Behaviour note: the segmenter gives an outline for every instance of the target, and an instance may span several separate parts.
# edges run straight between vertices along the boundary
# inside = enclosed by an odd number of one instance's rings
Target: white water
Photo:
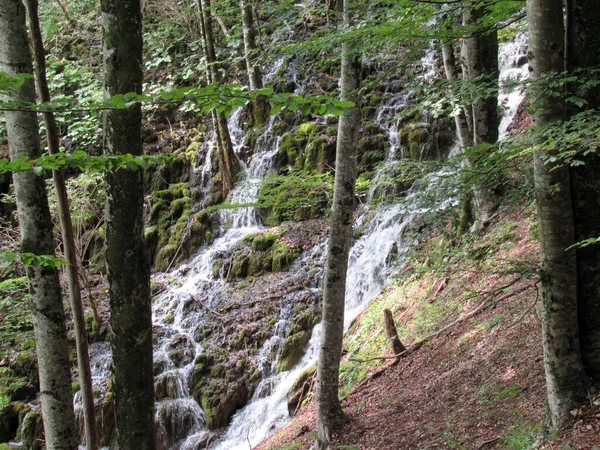
[[[165,448],[185,450],[204,448],[210,435],[205,426],[204,413],[190,395],[188,381],[195,357],[204,350],[194,339],[194,331],[198,324],[207,319],[207,310],[220,304],[222,298],[226,298],[231,288],[223,279],[213,279],[213,264],[216,258],[231,253],[245,236],[261,230],[261,224],[255,208],[247,207],[222,212],[223,234],[209,247],[205,248],[187,265],[169,274],[158,275],[173,287],[154,303],[153,320],[157,342],[155,349],[155,365],[161,366],[156,382],[164,392],[156,405],[156,419]],[[288,422],[287,395],[297,376],[316,361],[320,337],[320,325],[315,326],[302,360],[289,371],[276,374],[276,361],[273,356],[289,332],[289,319],[296,292],[283,298],[279,322],[275,326],[274,336],[265,343],[258,356],[263,378],[249,404],[236,413],[225,436],[216,448],[220,450],[248,449],[257,445],[281,426]],[[394,259],[401,262],[402,258],[395,257],[414,245],[413,238],[403,235],[413,218],[426,211],[417,201],[417,193],[412,193],[402,202],[376,209],[361,238],[354,243],[350,254],[345,318],[348,325],[388,283],[391,273],[399,270],[391,264]],[[270,171],[272,158],[277,152],[279,141],[267,132],[259,140],[260,151],[244,169],[245,179],[231,192],[229,200],[233,205],[256,202],[261,179]],[[377,122],[388,134],[390,145],[386,163],[390,164],[403,156],[398,137],[398,113],[408,104],[408,96],[400,93],[378,109]],[[110,374],[110,347],[105,343],[92,345],[92,371],[95,385],[104,390]],[[308,269],[324,266],[325,246],[319,245],[303,255],[290,269],[291,277],[307,277]],[[241,110],[235,111],[228,123],[236,152],[241,148],[244,135],[241,126]],[[506,106],[511,117],[503,119],[500,132],[506,131],[521,98],[507,94]],[[202,186],[211,186],[210,143],[205,164],[202,168]],[[501,56],[502,77],[509,77],[518,70],[511,59]],[[504,45],[502,55],[510,54],[513,61],[524,52],[521,45]],[[444,209],[452,203],[452,195],[442,195],[434,209]],[[440,174],[430,174],[429,188],[444,181]],[[433,71],[429,52],[424,61],[428,77]],[[269,70],[272,75],[284,64],[282,59]],[[317,296],[314,286],[303,292]],[[179,358],[173,358],[173,349],[179,350]],[[358,222],[368,220],[364,214]],[[314,278],[318,283],[321,273]],[[273,117],[268,128],[273,125]]]

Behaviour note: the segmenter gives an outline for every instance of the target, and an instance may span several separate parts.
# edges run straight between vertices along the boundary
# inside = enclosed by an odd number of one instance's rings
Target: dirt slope
[[[380,297],[399,299],[392,308],[403,340],[407,345],[416,342],[438,330],[444,331],[413,350],[395,366],[387,360],[353,364],[372,366],[342,403],[349,420],[335,432],[335,448],[342,449],[520,449],[600,449],[600,402],[597,394],[591,392],[589,404],[575,412],[574,424],[557,435],[542,437],[545,394],[540,340],[541,330],[535,307],[539,294],[535,276],[525,268],[537,261],[537,244],[533,238],[536,229],[522,211],[496,218],[490,227],[465,245],[466,254],[447,258],[444,270],[418,271],[419,261],[436,258],[433,249],[439,247],[439,229],[421,249],[422,255],[395,286]],[[258,448],[262,450],[285,450],[310,448],[315,436],[315,407],[311,401],[288,426]],[[453,308],[428,329],[422,325],[424,312],[448,311],[444,304]],[[345,342],[350,350],[346,358],[360,359],[351,350],[358,334],[364,337],[365,333],[355,324]],[[369,339],[382,332],[373,330]],[[376,301],[370,309],[377,309],[380,302]]]

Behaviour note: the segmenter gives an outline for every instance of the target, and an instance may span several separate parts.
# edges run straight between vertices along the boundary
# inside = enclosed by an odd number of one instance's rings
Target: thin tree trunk
[[[345,417],[339,399],[339,372],[344,325],[344,310],[346,279],[352,231],[353,214],[355,203],[354,193],[356,177],[356,147],[360,122],[360,109],[358,93],[361,69],[357,54],[353,42],[345,41],[342,47],[341,76],[341,100],[354,102],[355,106],[345,111],[339,120],[336,155],[334,194],[330,223],[330,230],[324,283],[322,333],[317,375],[317,425],[318,433],[315,448],[320,450],[329,448],[332,437],[332,427]],[[350,0],[344,0],[344,23],[351,25]]]
[[[219,170],[222,177],[222,189],[224,196],[233,188],[234,180],[239,170],[239,162],[234,151],[230,135],[226,116],[222,113],[213,112],[213,122],[217,133]],[[198,5],[200,13],[202,25],[203,45],[207,64],[208,78],[209,83],[220,84],[221,82],[220,66],[217,62],[214,41],[213,22],[212,18],[210,0],[198,0]]]
[[[106,260],[111,310],[112,346],[114,371],[114,384],[117,436],[118,449],[154,450],[155,445],[151,307],[150,296],[150,262],[143,235],[144,222],[143,213],[143,170],[132,171],[120,169],[107,172],[106,179],[107,198],[106,219]],[[102,0],[103,39],[105,98],[131,92],[142,93],[142,25],[139,0]],[[130,153],[139,156],[142,152],[141,127],[141,106],[138,104],[127,109],[107,111],[104,116],[105,151],[106,155],[120,155]]]
[[[55,450],[75,450],[77,446],[77,436],[74,417],[70,370],[69,351],[66,335],[65,318],[57,269],[48,267],[30,266],[27,270],[39,369],[40,387],[46,447]],[[21,235],[21,251],[42,255],[54,255],[54,247],[51,218],[43,179],[30,171],[13,173],[13,178]],[[0,0],[0,70],[10,76],[34,74],[26,29],[26,11],[20,0]],[[26,157],[37,160],[41,155],[37,116],[34,112],[5,112],[7,133],[11,159]],[[6,101],[36,102],[33,79],[26,79],[23,84],[6,95]]]
[[[400,340],[398,335],[392,313],[389,309],[384,309],[384,318],[386,333],[390,342],[395,355],[397,356],[396,360],[399,360],[399,355],[407,350]]]
[[[540,151],[534,155],[534,173],[541,247],[543,299],[541,307],[544,360],[550,423],[553,428],[561,427],[570,419],[569,411],[580,405],[585,398],[585,376],[581,360],[577,316],[577,279],[575,250],[564,250],[575,242],[573,218],[570,189],[569,168],[555,163],[546,163]],[[564,65],[564,32],[562,0],[528,0],[529,47],[531,74],[534,79],[546,75],[563,73]],[[539,87],[530,94],[534,111],[533,122],[536,129],[564,118],[564,105],[561,101],[562,96],[545,97],[539,94]],[[539,140],[543,142],[543,137],[540,133]]]
[[[256,29],[254,21],[252,3],[248,0],[240,0],[240,7],[242,14],[242,26],[245,58],[249,81],[250,90],[257,90],[263,88],[262,77],[260,69],[256,61],[258,47],[256,43]],[[265,96],[260,96],[251,104],[251,110],[255,125],[261,126],[265,123],[268,117],[270,108]]]
[[[584,367],[588,375],[596,380],[600,380],[600,245],[593,245],[577,250],[577,285],[580,340]],[[600,67],[600,22],[597,17],[598,2],[591,0],[567,0],[567,70],[581,77],[588,77],[597,81],[598,74],[589,71]],[[600,182],[598,178],[600,171],[600,160],[597,150],[592,150],[587,156],[583,156],[585,164],[571,168],[572,197],[575,219],[575,241],[579,241],[600,236]],[[600,108],[600,88],[583,88],[576,83],[570,87],[571,94],[585,99],[588,103],[580,108],[573,104],[569,105],[569,114],[573,115],[583,111]],[[591,150],[582,147],[581,151]]]
[[[74,327],[78,361],[79,378],[82,396],[85,430],[85,442],[88,450],[98,450],[92,381],[84,314],[81,298],[81,291],[78,275],[78,264],[75,247],[75,242],[67,192],[64,175],[62,169],[52,170],[57,197],[58,212],[62,233],[65,258],[68,264],[66,268]],[[51,100],[46,77],[46,67],[44,49],[38,14],[38,0],[26,0],[29,17],[29,26],[36,68],[36,78],[41,102],[46,103]],[[56,154],[60,153],[58,129],[52,112],[43,113],[46,129],[48,146],[51,154]]]
[[[499,72],[498,71],[498,40],[496,30],[478,30],[475,34],[464,39],[464,62],[468,78],[471,83],[481,83],[485,87],[495,86],[497,90]],[[495,144],[498,138],[499,117],[498,116],[497,94],[484,98],[475,99],[471,106],[472,120],[471,120],[473,136],[472,145],[487,144]],[[478,181],[475,185],[473,191],[478,220],[483,223],[487,221],[499,206],[499,197],[495,191],[500,183],[499,175],[489,174],[486,181]],[[476,23],[487,14],[487,9],[486,5],[474,5],[464,14],[463,25],[470,25]],[[480,166],[479,160],[484,159],[486,155],[481,155],[471,159],[470,163],[475,170]]]

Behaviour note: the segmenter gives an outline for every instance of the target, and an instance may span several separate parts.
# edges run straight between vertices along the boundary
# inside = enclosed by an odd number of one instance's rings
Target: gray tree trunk
[[[106,258],[111,310],[112,344],[114,371],[114,385],[118,449],[124,450],[136,449],[151,450],[155,448],[151,310],[150,295],[150,263],[143,236],[144,223],[143,210],[143,170],[132,171],[121,169],[107,172],[106,241]],[[131,92],[142,93],[142,25],[139,0],[101,0],[103,28],[104,80],[105,98]],[[142,152],[141,127],[141,106],[138,104],[127,109],[106,111],[104,118],[105,150],[106,155],[120,155],[130,153],[139,156]]]
[[[213,112],[213,121],[217,135],[219,169],[222,179],[222,190],[225,196],[233,187],[235,178],[240,170],[239,163],[234,151],[230,135],[226,116],[222,113]],[[207,65],[207,73],[208,83],[221,84],[220,66],[218,63],[215,50],[213,24],[210,0],[198,0],[198,5],[202,22],[203,47],[205,54]]]
[[[356,148],[360,123],[360,99],[358,95],[361,69],[358,56],[352,42],[344,42],[342,49],[341,74],[341,100],[354,102],[356,106],[345,111],[339,120],[336,155],[334,191],[323,294],[323,312],[321,345],[319,354],[317,376],[317,425],[318,433],[315,448],[320,450],[329,448],[332,437],[332,427],[345,417],[339,399],[338,383],[344,325],[344,311],[346,280],[349,252],[352,234],[353,214],[355,205],[356,159]],[[344,0],[344,23],[351,25],[350,0]]]
[[[27,271],[31,301],[39,371],[42,411],[47,448],[55,450],[75,450],[77,446],[77,435],[74,417],[68,342],[66,336],[65,320],[57,269],[53,268],[30,266]],[[41,255],[54,255],[54,245],[51,220],[43,178],[31,172],[13,173],[13,178],[21,235],[21,251]],[[26,29],[26,11],[20,0],[0,0],[0,70],[10,76],[34,74]],[[11,159],[26,157],[35,159],[41,156],[37,117],[34,112],[6,112],[6,126]],[[35,102],[35,87],[32,79],[26,79],[22,86],[11,91],[6,97],[7,101]]]
[[[85,442],[87,450],[98,450],[93,391],[86,329],[78,273],[79,264],[77,259],[75,242],[67,192],[64,175],[62,169],[53,170],[53,176],[57,197],[58,212],[62,233],[65,258],[68,264],[66,268],[74,327],[77,353],[79,376],[82,398],[85,428]],[[51,100],[46,77],[46,68],[44,48],[38,14],[38,0],[26,0],[29,17],[29,26],[36,68],[36,78],[41,102],[46,103]],[[60,150],[58,128],[52,112],[45,112],[44,117],[48,146],[51,154],[58,154]]]
[[[545,163],[541,152],[534,154],[534,173],[541,247],[543,299],[541,307],[544,359],[550,424],[555,429],[565,424],[570,418],[569,411],[580,405],[585,398],[585,376],[581,359],[577,315],[577,271],[575,250],[565,251],[575,241],[573,214],[571,201],[569,168],[553,163]],[[528,0],[529,44],[531,75],[534,79],[551,73],[562,73],[564,68],[564,32],[562,0]],[[557,96],[551,98],[539,95],[539,87],[529,94],[534,110],[533,122],[535,129],[564,118],[564,105]]]
[[[256,42],[256,35],[257,35],[254,18],[252,4],[251,0],[240,0],[240,7],[242,15],[242,26],[245,58],[249,81],[249,85],[251,90],[263,89],[262,76],[261,71],[257,63],[257,56],[258,46]],[[259,96],[251,105],[251,113],[254,120],[254,124],[260,126],[265,123],[269,115],[269,104],[264,96]]]
[[[498,67],[498,40],[496,30],[478,30],[475,34],[464,39],[464,65],[466,69],[466,75],[471,83],[480,84],[485,87],[495,86],[497,90],[499,72]],[[476,98],[471,106],[472,119],[473,145],[485,144],[495,144],[498,139],[499,116],[498,111],[498,98],[497,94],[483,98]],[[500,180],[498,176],[491,176],[485,173],[483,178],[487,178],[485,184],[480,181],[476,183],[473,190],[476,214],[479,221],[486,222],[496,210],[499,204],[499,197],[496,190]],[[485,5],[478,5],[470,8],[464,15],[463,23],[467,25],[475,23],[486,15],[487,9]],[[472,170],[479,171],[480,165],[479,160],[486,157],[482,155],[471,159]]]
[[[589,376],[600,382],[600,245],[593,245],[577,250],[577,292],[578,298],[580,339],[584,368]],[[597,80],[598,75],[588,71],[600,67],[600,22],[597,17],[598,3],[592,0],[568,0],[567,5],[567,70],[574,73],[578,70],[578,77],[588,77]],[[585,165],[571,168],[572,199],[575,218],[575,240],[579,242],[586,239],[600,236],[600,183],[598,177],[600,170],[600,159],[596,150],[583,157]],[[600,88],[582,88],[575,83],[570,89],[572,94],[586,99],[588,103],[580,108],[570,103],[569,114],[576,114],[585,110],[600,108]],[[583,147],[582,151],[591,150]]]

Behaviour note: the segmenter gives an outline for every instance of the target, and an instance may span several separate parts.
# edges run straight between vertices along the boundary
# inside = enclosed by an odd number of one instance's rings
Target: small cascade
[[[500,49],[499,65],[500,75],[500,85],[515,84],[528,78],[529,74],[529,63],[527,55],[527,33],[519,33],[514,40],[501,44]],[[512,88],[502,88],[499,97],[499,105],[505,108],[505,112],[500,123],[499,132],[500,138],[505,137],[510,126],[525,95],[523,88],[513,86]]]
[[[212,445],[213,434],[207,429],[205,414],[191,395],[189,381],[196,358],[205,351],[199,331],[201,325],[210,319],[210,311],[217,309],[232,297],[235,288],[222,277],[214,278],[214,261],[228,259],[245,236],[263,229],[255,206],[261,181],[271,171],[273,160],[279,148],[280,139],[271,132],[275,119],[271,118],[256,146],[259,150],[246,165],[242,164],[243,178],[231,192],[228,202],[245,206],[221,211],[221,234],[210,246],[202,248],[199,254],[185,266],[168,274],[158,274],[154,277],[170,288],[153,303],[154,360],[157,436],[160,448],[176,450],[199,450]],[[249,404],[236,413],[226,433],[216,447],[220,450],[248,449],[257,445],[289,420],[288,393],[300,374],[316,362],[322,326],[317,325],[313,328],[303,356],[297,364],[289,370],[277,373],[277,356],[285,339],[289,337],[293,310],[301,298],[318,299],[327,246],[324,242],[310,249],[294,262],[286,276],[304,288],[283,295],[272,335],[262,344],[257,357],[258,368],[262,378]],[[365,208],[356,224],[362,234],[353,244],[350,254],[346,295],[345,321],[348,325],[384,288],[403,261],[405,252],[415,246],[415,236],[407,231],[414,219],[429,211],[441,211],[454,203],[452,192],[444,184],[446,171],[427,175],[414,189],[401,200],[390,205]],[[404,156],[398,132],[400,113],[410,101],[410,92],[399,92],[376,111],[376,123],[388,134],[389,146],[386,162],[378,171],[375,181],[384,183],[389,174],[386,170]],[[103,342],[91,345],[92,372],[94,385],[102,394],[106,392],[111,371],[110,344]],[[213,140],[206,144],[204,165],[196,169],[205,193],[211,190]],[[228,122],[235,151],[239,153],[243,144],[242,109],[235,110]],[[428,59],[434,57],[428,52],[423,62],[425,74],[433,74],[436,65]],[[284,65],[282,59],[275,62],[266,72],[265,79],[272,77]],[[505,62],[502,77],[511,77],[505,71],[516,69],[513,56]],[[511,47],[507,44],[502,50],[518,56],[523,54],[523,46]],[[505,101],[509,111],[517,112],[509,95]],[[423,192],[430,194],[426,204],[418,200]],[[76,406],[81,417],[81,402],[77,399]],[[370,195],[381,194],[381,185],[379,190],[374,189]]]

